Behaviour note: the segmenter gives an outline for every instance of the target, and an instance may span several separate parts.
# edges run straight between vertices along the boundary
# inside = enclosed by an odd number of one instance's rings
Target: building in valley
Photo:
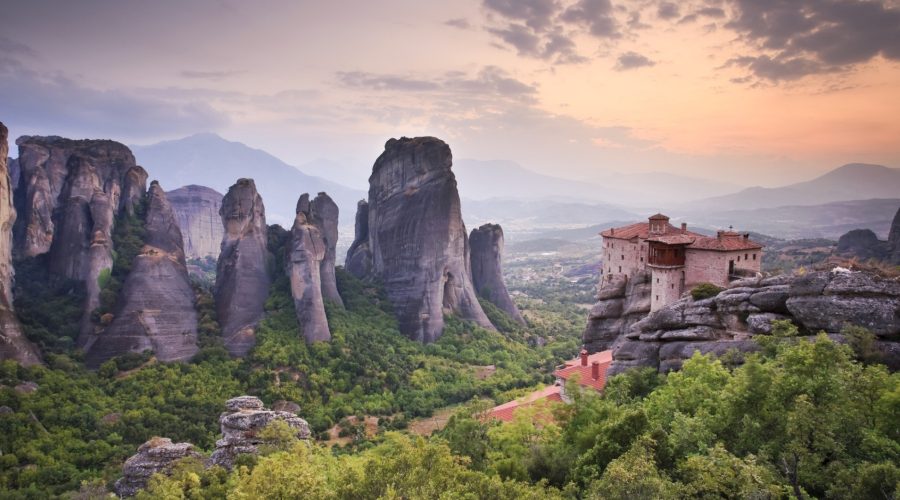
[[[679,228],[669,223],[669,218],[661,213],[648,217],[648,221],[602,231],[602,255],[601,284],[619,275],[631,279],[639,272],[646,272],[651,277],[651,312],[679,299],[684,292],[701,283],[709,283],[724,287],[731,281],[742,277],[753,276],[760,272],[763,246],[749,238],[749,234],[730,231],[718,231],[716,236],[712,237],[689,231],[683,222]]]

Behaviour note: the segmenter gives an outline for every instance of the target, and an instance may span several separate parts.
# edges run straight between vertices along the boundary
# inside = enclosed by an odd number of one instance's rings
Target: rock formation
[[[189,185],[167,192],[166,195],[173,208],[184,238],[184,249],[187,259],[211,257],[217,259],[219,254],[224,233],[223,225],[219,213],[222,205],[223,195],[212,189],[203,186]]]
[[[324,298],[343,306],[343,302],[337,288],[335,272],[336,258],[336,246],[338,238],[339,209],[336,203],[324,192],[320,192],[309,204],[309,220],[317,226],[325,244],[325,254],[320,267],[320,274],[322,285],[322,294]],[[299,203],[303,203],[303,196]]]
[[[623,333],[629,331],[632,325],[645,317],[650,311],[651,307],[650,296],[651,286],[649,273],[641,271],[637,273],[630,279],[623,275],[613,275],[610,281],[605,282],[604,286],[600,289],[597,298],[597,302],[592,308],[588,316],[588,323],[583,336],[584,347],[590,352],[597,352],[610,349]]]
[[[210,459],[209,463],[231,469],[237,455],[247,453],[254,454],[258,453],[258,445],[266,443],[259,436],[259,432],[271,422],[278,420],[282,420],[291,428],[295,430],[297,439],[308,439],[311,435],[308,423],[293,412],[268,410],[264,408],[262,401],[255,397],[249,396],[241,396],[226,401],[226,407],[227,411],[221,415],[219,420],[223,437],[216,442],[216,448]]]
[[[876,259],[882,260],[887,258],[890,252],[889,243],[879,240],[874,232],[869,229],[856,229],[846,233],[839,238],[836,250],[837,253],[844,256],[853,257],[863,260]]]
[[[26,366],[40,363],[41,359],[37,348],[26,339],[19,321],[14,312],[13,299],[14,268],[12,262],[12,254],[13,244],[12,231],[16,216],[13,199],[13,192],[7,163],[8,155],[8,130],[4,124],[0,122],[0,361],[12,359]]]
[[[285,269],[290,281],[290,287],[301,332],[308,343],[331,340],[331,336],[325,312],[323,298],[323,286],[320,273],[327,254],[327,244],[321,227],[313,222],[312,208],[307,194],[303,194],[298,202],[296,216],[291,232],[290,243],[286,250]],[[330,276],[334,277],[333,267]]]
[[[754,336],[771,333],[771,321],[786,318],[799,326],[802,333],[810,335],[823,331],[840,339],[840,333],[846,325],[863,326],[877,336],[875,344],[885,357],[885,362],[894,369],[900,368],[900,344],[896,341],[900,330],[900,281],[865,272],[854,272],[838,269],[833,271],[812,272],[802,276],[780,276],[765,278],[750,278],[738,281],[715,297],[699,300],[686,297],[635,322],[627,304],[629,300],[642,301],[639,284],[622,294],[621,283],[616,283],[615,290],[601,289],[601,300],[595,308],[606,307],[607,313],[592,313],[596,318],[585,332],[585,343],[590,351],[613,348],[613,358],[610,376],[633,366],[649,366],[664,372],[677,368],[696,351],[721,355],[732,350],[741,353],[758,349]]]
[[[169,473],[176,462],[184,458],[201,458],[200,454],[195,451],[193,445],[189,443],[174,443],[168,438],[153,437],[139,447],[136,454],[127,459],[123,467],[123,477],[115,483],[115,493],[121,497],[129,497],[133,496],[146,487],[149,480],[156,473]]]
[[[888,242],[891,249],[891,262],[896,265],[900,265],[900,208],[899,208],[893,219],[889,235]]]
[[[370,267],[371,271],[367,277],[375,277],[381,280],[396,312],[400,330],[411,339],[429,343],[440,337],[444,328],[443,314],[453,314],[487,328],[494,329],[479,305],[471,279],[467,233],[462,220],[455,176],[451,170],[452,160],[449,145],[433,137],[405,138],[388,140],[384,151],[375,162],[369,181],[368,206],[368,231],[356,231],[367,233],[367,248],[371,255],[371,262],[362,262],[366,246],[362,240],[354,243],[354,251],[347,256],[348,269],[358,270]]]
[[[110,358],[129,352],[152,350],[159,361],[180,361],[189,359],[197,352],[197,315],[194,305],[194,293],[187,273],[181,233],[172,208],[159,184],[153,181],[148,194],[147,216],[143,249],[133,262],[119,298],[114,318],[107,328],[90,337],[85,346],[87,364],[95,366]]]
[[[99,275],[112,267],[112,229],[116,217],[124,213],[133,214],[145,194],[147,173],[135,163],[134,156],[126,146],[110,140],[72,140],[55,137],[24,136],[18,139],[20,179],[16,191],[16,204],[19,214],[14,227],[15,254],[19,257],[31,257],[50,252],[49,267],[52,273],[85,282],[87,293],[82,333],[87,335],[91,329],[90,314],[99,304]]]
[[[368,226],[369,208],[367,200],[360,200],[357,205],[357,211],[355,217],[355,231],[354,240],[351,245],[346,256],[345,269],[353,275],[361,278],[370,276],[372,272],[372,256],[369,246],[369,230]]]
[[[271,282],[269,271],[270,254],[267,249],[267,229],[263,202],[252,179],[239,179],[229,190],[223,199],[220,214],[224,230],[217,267],[215,294],[218,319],[222,329],[225,346],[233,356],[244,356],[255,344],[255,328],[264,315],[264,306]]]
[[[473,230],[469,239],[471,250],[471,265],[473,284],[479,295],[495,305],[517,322],[524,326],[525,322],[516,306],[510,297],[502,275],[502,261],[504,242],[503,229],[497,224],[486,224]]]

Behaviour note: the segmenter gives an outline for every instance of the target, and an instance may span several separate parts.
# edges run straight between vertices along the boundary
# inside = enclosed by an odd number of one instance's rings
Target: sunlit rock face
[[[252,179],[239,179],[229,190],[223,199],[220,215],[224,230],[218,262],[215,290],[216,307],[226,349],[234,356],[244,356],[255,344],[255,330],[264,313],[264,306],[271,282],[269,268],[271,257],[267,249],[267,229],[263,202]]]
[[[328,256],[328,245],[323,227],[316,223],[308,194],[303,194],[297,204],[297,211],[285,257],[285,269],[290,281],[291,292],[300,329],[307,342],[326,341],[332,339],[325,312],[323,297],[324,288],[322,270]],[[333,266],[329,278],[334,279]],[[337,293],[335,284],[333,293]]]
[[[510,297],[502,275],[502,263],[504,243],[503,231],[500,225],[494,224],[486,224],[473,230],[469,238],[471,250],[471,265],[473,281],[475,288],[481,296],[495,305],[519,324],[526,324],[520,312]]]
[[[211,257],[217,259],[219,254],[224,233],[223,225],[219,214],[222,204],[223,198],[222,194],[210,188],[196,185],[189,185],[167,192],[167,197],[173,208],[184,238],[184,249],[187,259]]]
[[[73,140],[56,137],[23,136],[17,140],[19,177],[15,198],[16,207],[19,215],[14,226],[14,252],[20,259],[49,253],[49,269],[52,274],[85,282],[87,296],[79,343],[83,345],[87,338],[95,332],[89,315],[99,304],[100,287],[98,279],[103,271],[111,269],[113,262],[112,230],[117,216],[134,213],[146,193],[147,172],[135,163],[134,155],[126,146],[110,140]]]
[[[12,261],[13,240],[12,231],[16,216],[8,160],[8,130],[4,124],[0,122],[0,360],[14,360],[25,366],[41,363],[38,349],[25,338],[21,325],[14,312],[13,299],[14,268]]]
[[[367,229],[357,226],[357,236],[365,236],[366,241],[356,240],[347,258],[348,268],[358,276],[373,277],[381,280],[394,307],[401,332],[414,340],[432,342],[441,336],[444,326],[443,314],[452,314],[487,328],[493,328],[479,304],[472,284],[467,233],[462,220],[456,180],[452,170],[452,156],[449,146],[436,137],[389,139],[384,151],[375,162],[369,181]]]
[[[162,188],[154,180],[148,193],[144,243],[141,253],[134,259],[118,300],[118,306],[108,327],[102,328],[85,343],[86,361],[89,366],[97,366],[110,358],[130,352],[152,351],[157,359],[164,362],[189,360],[197,351],[197,328],[198,318],[194,305],[194,292],[191,286],[185,261],[182,235],[172,208]]]

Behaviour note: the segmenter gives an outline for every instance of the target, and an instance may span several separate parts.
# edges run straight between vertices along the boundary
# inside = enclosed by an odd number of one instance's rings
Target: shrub
[[[711,283],[700,283],[691,290],[691,294],[694,300],[701,300],[713,297],[719,294],[724,288],[715,285]]]

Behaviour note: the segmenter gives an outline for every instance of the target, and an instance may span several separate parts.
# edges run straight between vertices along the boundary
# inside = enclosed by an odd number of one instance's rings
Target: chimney
[[[718,231],[717,232],[717,236],[716,236],[718,240],[721,240],[723,236],[724,231],[720,230]]]
[[[588,353],[586,350],[582,350],[580,354],[581,358],[581,366],[587,366],[588,357]]]
[[[687,224],[683,222],[682,224],[681,222],[681,233],[684,234],[687,232]]]
[[[615,234],[615,229],[614,227],[610,229],[610,234],[613,235]]]
[[[749,233],[744,233],[743,238],[745,241],[748,240],[749,240]]]
[[[602,364],[598,361],[594,361],[591,366],[592,370],[592,379],[595,380],[599,379],[600,375],[600,364]]]

